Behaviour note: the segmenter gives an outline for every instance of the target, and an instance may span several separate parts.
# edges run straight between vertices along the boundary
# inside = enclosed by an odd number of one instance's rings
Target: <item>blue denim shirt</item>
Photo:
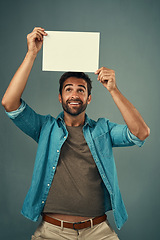
[[[26,217],[34,221],[37,221],[43,210],[48,194],[56,169],[62,145],[66,141],[68,134],[64,120],[64,112],[60,113],[56,119],[50,115],[43,116],[38,114],[33,110],[23,101],[20,107],[18,110],[8,113],[7,114],[22,131],[31,137],[38,143],[38,147],[31,185],[24,202],[21,213]],[[112,150],[113,147],[122,147],[135,145],[142,146],[144,142],[140,140],[130,132],[127,126],[114,123],[105,118],[100,118],[96,121],[92,120],[86,114],[85,119],[85,123],[83,127],[83,133],[85,138],[103,181],[105,200],[105,212],[113,210],[114,217],[117,228],[120,229],[128,217],[121,195],[118,183],[116,168]],[[111,201],[108,201],[109,197]]]

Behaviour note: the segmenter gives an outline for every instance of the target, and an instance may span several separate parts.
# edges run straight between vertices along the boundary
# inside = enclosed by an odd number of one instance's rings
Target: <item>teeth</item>
[[[69,104],[78,105],[80,103],[72,102]]]

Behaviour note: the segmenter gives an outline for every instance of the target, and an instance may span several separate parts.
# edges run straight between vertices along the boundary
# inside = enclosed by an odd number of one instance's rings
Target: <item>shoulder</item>
[[[105,118],[99,118],[96,120],[90,119],[89,124],[89,125],[93,130],[96,129],[101,132],[105,132],[110,130],[109,129],[110,124],[109,119]]]

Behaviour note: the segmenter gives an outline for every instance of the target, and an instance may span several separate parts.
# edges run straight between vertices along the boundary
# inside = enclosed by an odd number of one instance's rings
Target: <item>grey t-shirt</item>
[[[47,199],[43,212],[48,213],[54,213],[74,215],[78,216],[93,217],[105,214],[104,201],[103,183],[93,158],[84,137],[82,128],[83,126],[76,127],[72,127],[66,126],[69,134],[67,139],[62,147],[56,171]]]

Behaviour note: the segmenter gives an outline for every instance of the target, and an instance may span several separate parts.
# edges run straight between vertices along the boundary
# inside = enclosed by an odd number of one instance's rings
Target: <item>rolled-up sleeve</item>
[[[144,141],[141,140],[130,132],[130,131],[127,127],[127,136],[130,141],[131,142],[132,142],[136,145],[140,147],[145,143],[145,139]]]
[[[50,115],[42,115],[38,114],[22,100],[21,99],[21,104],[19,108],[17,110],[10,112],[6,112],[6,113],[16,126],[29,136],[33,138],[37,143],[39,140],[40,133],[43,125],[44,124],[47,122],[50,117]]]
[[[110,135],[113,147],[122,147],[136,145],[140,147],[144,144],[145,141],[140,140],[140,139],[131,133],[127,126],[128,125],[122,125],[110,122],[109,123]]]
[[[10,112],[5,111],[7,115],[10,119],[14,119],[22,112],[23,112],[26,107],[26,103],[22,100],[21,99],[21,104],[18,109]]]

